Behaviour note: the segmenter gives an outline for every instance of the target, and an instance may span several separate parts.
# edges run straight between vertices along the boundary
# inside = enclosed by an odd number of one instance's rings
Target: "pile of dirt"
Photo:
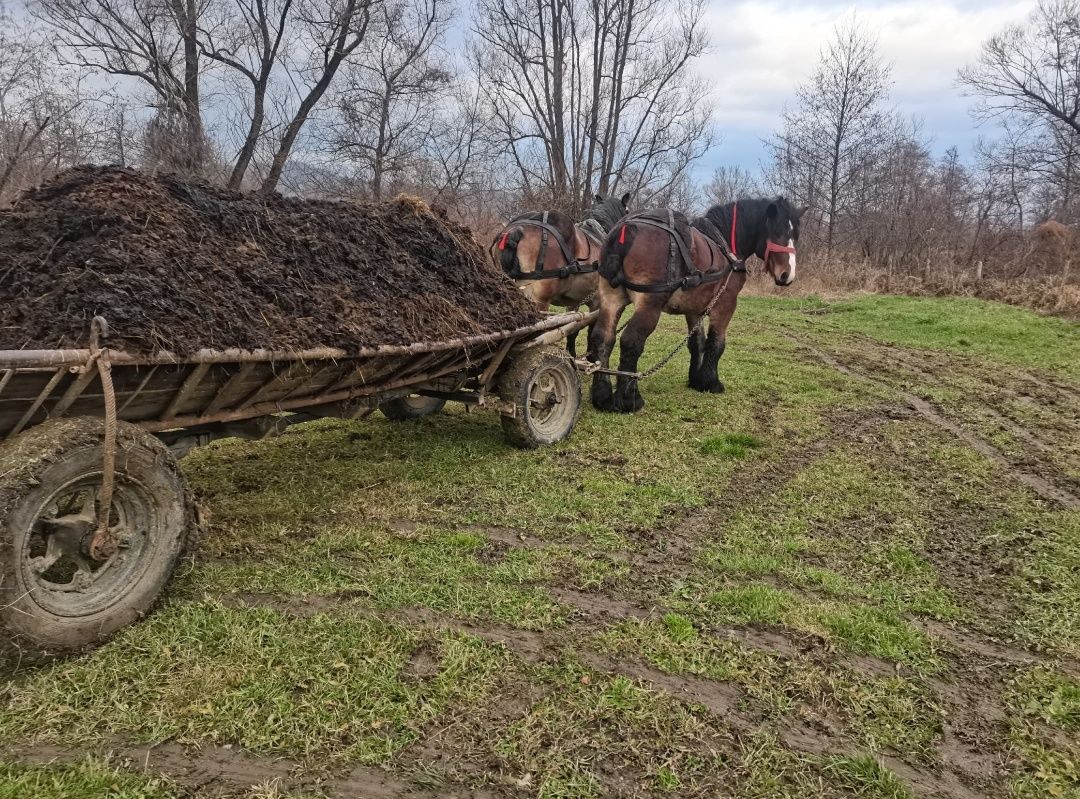
[[[538,321],[538,312],[494,266],[468,231],[411,197],[375,205],[243,194],[115,167],[79,167],[24,195],[11,209],[0,212],[0,349],[82,347],[87,344],[91,319],[100,313],[111,324],[110,346],[135,351],[169,350],[184,353],[201,348],[290,349],[332,345],[349,350],[380,344],[404,344],[512,329]]]

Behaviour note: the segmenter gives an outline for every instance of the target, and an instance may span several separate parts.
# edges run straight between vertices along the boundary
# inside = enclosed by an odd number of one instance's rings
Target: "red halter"
[[[791,254],[796,252],[796,248],[792,246],[779,245],[767,239],[765,252],[763,260],[766,264],[771,253]],[[738,202],[733,204],[733,215],[730,238],[730,248],[733,255],[737,258],[738,254],[736,243],[736,230]]]

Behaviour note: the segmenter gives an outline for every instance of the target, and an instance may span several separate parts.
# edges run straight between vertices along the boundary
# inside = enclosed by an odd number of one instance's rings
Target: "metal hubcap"
[[[109,533],[117,543],[116,553],[104,560],[96,560],[89,554],[90,543],[97,525],[96,508],[100,482],[98,477],[80,479],[61,487],[45,500],[38,509],[35,522],[25,539],[21,561],[23,579],[33,599],[46,610],[61,616],[78,616],[92,613],[106,607],[127,591],[146,565],[141,557],[149,548],[149,538],[154,518],[153,507],[140,484],[129,481],[117,485],[109,515]]]
[[[529,389],[529,411],[531,423],[539,432],[554,434],[560,432],[567,423],[573,412],[568,400],[572,389],[570,378],[560,366],[548,366],[538,373]]]

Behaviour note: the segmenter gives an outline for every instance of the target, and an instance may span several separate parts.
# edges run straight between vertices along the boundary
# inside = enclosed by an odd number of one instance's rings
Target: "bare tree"
[[[438,48],[453,10],[447,0],[408,0],[400,3],[384,4],[380,9],[380,36],[368,38],[355,64],[346,67],[343,86],[337,97],[339,124],[333,126],[330,138],[331,150],[359,166],[366,177],[371,198],[381,199],[387,180],[400,180],[409,170],[417,167],[427,141],[434,135],[439,106],[451,86],[451,75],[444,65],[448,59]]]
[[[715,169],[709,181],[704,185],[703,190],[707,201],[711,204],[724,204],[742,198],[763,193],[756,178],[746,169],[736,166],[722,166]]]
[[[1080,134],[1080,4],[1074,0],[1042,0],[1026,25],[1011,26],[986,42],[976,63],[959,71],[959,82],[968,92],[981,98],[980,113],[986,116],[1019,115],[1041,124],[1049,120],[1058,121]]]
[[[250,85],[250,107],[244,137],[228,178],[228,187],[235,190],[241,187],[265,131],[267,116],[267,100],[273,74],[279,63],[284,39],[288,32],[294,0],[223,0],[210,6],[201,18],[198,32],[200,49],[205,57],[236,73]]]
[[[162,118],[160,128],[181,138],[174,149],[179,160],[172,168],[195,172],[201,171],[209,155],[203,127],[200,98],[200,61],[196,35],[198,18],[203,9],[200,0],[135,0],[129,3],[122,0],[34,0],[29,10],[52,28],[58,46],[70,63],[84,69],[135,79],[152,91]]]
[[[475,8],[471,54],[488,98],[490,122],[517,174],[519,189],[529,196],[547,198],[574,212],[586,205],[594,190],[606,195],[626,191],[643,195],[669,192],[689,165],[703,154],[711,142],[710,110],[705,87],[691,75],[692,63],[706,49],[702,0],[681,4],[669,0],[479,0]]]
[[[838,243],[838,236],[844,216],[853,211],[853,199],[866,166],[893,124],[883,106],[888,94],[890,69],[881,61],[874,38],[853,19],[836,27],[833,38],[822,52],[818,66],[808,82],[797,89],[797,109],[785,112],[783,129],[772,143],[774,155],[782,164],[789,188],[804,202],[819,209],[824,232],[826,254],[831,255]]]
[[[294,0],[297,24],[292,33],[298,40],[296,60],[289,63],[290,82],[295,88],[295,96],[298,101],[283,128],[266,175],[260,187],[261,192],[270,193],[276,190],[287,162],[307,121],[330,87],[342,66],[360,46],[369,32],[376,0]]]
[[[47,177],[53,172],[94,155],[101,140],[103,116],[98,109],[101,93],[87,93],[79,76],[70,74],[50,59],[51,51],[38,31],[6,14],[0,6],[0,200],[7,200],[18,191]]]

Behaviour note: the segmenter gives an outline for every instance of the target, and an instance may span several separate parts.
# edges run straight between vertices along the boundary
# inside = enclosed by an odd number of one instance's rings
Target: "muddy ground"
[[[754,301],[743,305],[722,367],[729,394],[705,398],[684,388],[681,361],[645,387],[647,410],[634,418],[587,413],[571,443],[538,453],[507,452],[484,416],[452,414],[406,426],[321,424],[271,442],[218,445],[193,457],[184,467],[214,516],[203,551],[156,616],[86,659],[21,674],[1,696],[0,736],[20,774],[48,774],[71,786],[89,778],[80,763],[88,748],[126,779],[166,779],[162,796],[660,797],[1059,797],[1080,793],[1080,625],[1077,618],[1080,524],[1080,384],[1065,370],[997,356],[901,343],[906,326],[885,340],[848,332],[796,304]],[[663,352],[681,333],[671,323],[648,352]]]

